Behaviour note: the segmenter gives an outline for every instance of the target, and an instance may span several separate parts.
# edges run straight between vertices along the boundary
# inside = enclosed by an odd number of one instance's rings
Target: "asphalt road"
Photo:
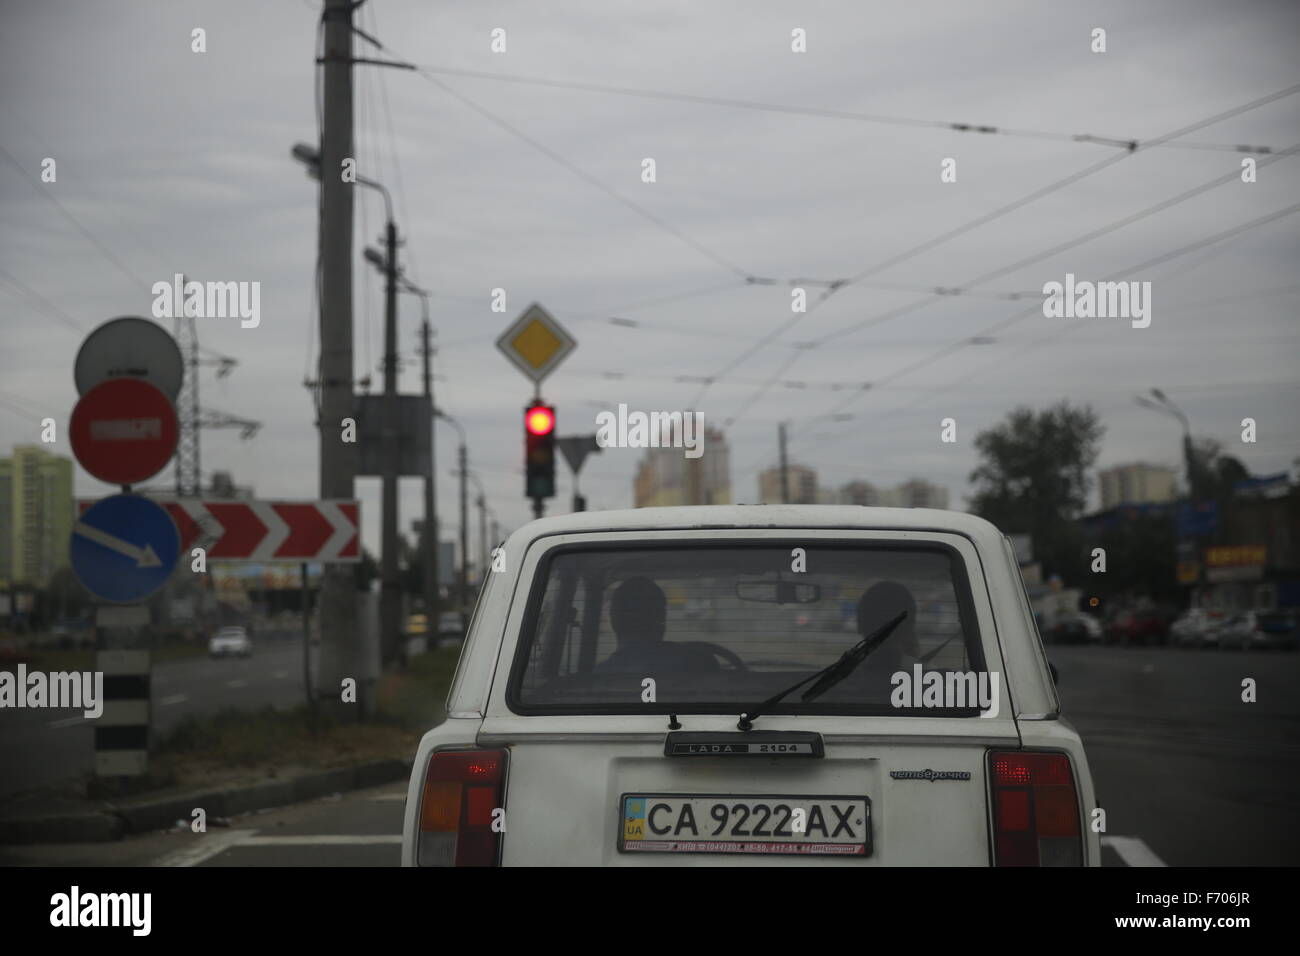
[[[1300,865],[1300,654],[1051,646],[1048,653],[1060,672],[1060,693],[1065,714],[1083,736],[1107,823],[1103,841],[1103,864],[1120,866],[1239,865]],[[285,865],[378,866],[397,864],[404,784],[396,784],[235,819],[202,835],[179,833],[146,835],[112,844],[0,848],[0,863],[243,866]],[[226,662],[186,662],[205,684],[220,686],[238,672]],[[1243,678],[1257,681],[1257,703],[1241,702]],[[274,665],[258,681],[264,695],[275,696]],[[292,697],[301,682],[290,680],[284,690]]]
[[[1300,654],[1277,651],[1202,651],[1156,648],[1049,647],[1048,655],[1060,672],[1059,690],[1063,712],[1083,737],[1109,834],[1138,837],[1166,865],[1300,865]],[[1255,680],[1257,703],[1242,702],[1242,680]]]
[[[211,659],[205,656],[164,662],[155,666],[152,677],[152,726],[155,734],[166,733],[185,717],[209,714],[229,708],[253,711],[267,706],[288,707],[305,701],[301,636],[280,641],[268,640],[255,643],[252,657]],[[94,762],[93,721],[86,720],[80,711],[53,709],[5,709],[0,714],[0,796],[70,778],[92,770]]]

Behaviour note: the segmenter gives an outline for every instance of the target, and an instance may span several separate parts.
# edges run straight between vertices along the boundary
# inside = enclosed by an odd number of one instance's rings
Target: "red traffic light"
[[[525,413],[525,426],[528,433],[537,436],[545,436],[550,434],[555,426],[555,413],[553,408],[545,405],[535,405],[528,408]]]

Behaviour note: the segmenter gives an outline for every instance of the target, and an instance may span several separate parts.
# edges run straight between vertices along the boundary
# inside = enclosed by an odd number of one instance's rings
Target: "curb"
[[[308,801],[332,794],[364,788],[409,778],[411,764],[401,759],[385,759],[283,779],[271,780],[218,790],[198,790],[162,798],[107,806],[103,809],[77,814],[0,819],[0,845],[107,842],[138,834],[172,827],[177,820],[190,821],[193,808],[202,807],[209,818],[226,817]]]

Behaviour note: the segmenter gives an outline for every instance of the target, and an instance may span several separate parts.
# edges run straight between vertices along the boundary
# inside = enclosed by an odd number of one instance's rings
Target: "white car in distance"
[[[1100,866],[1099,837],[1091,825],[1096,799],[1084,747],[1061,709],[1011,544],[992,524],[973,516],[940,510],[778,505],[662,508],[582,513],[533,521],[505,543],[505,571],[490,574],[477,603],[447,703],[447,719],[422,737],[409,783],[402,848],[404,866],[555,865]]]
[[[236,656],[248,658],[252,655],[252,643],[246,629],[241,626],[227,626],[219,629],[209,640],[208,650],[211,657]]]

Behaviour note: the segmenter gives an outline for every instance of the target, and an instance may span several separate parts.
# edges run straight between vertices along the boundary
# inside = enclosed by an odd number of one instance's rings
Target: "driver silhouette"
[[[599,672],[637,672],[651,677],[656,670],[680,671],[685,670],[718,669],[716,663],[685,646],[664,640],[667,604],[664,592],[657,584],[645,577],[634,577],[626,580],[617,586],[610,600],[610,620],[618,642],[617,649],[595,669]]]

